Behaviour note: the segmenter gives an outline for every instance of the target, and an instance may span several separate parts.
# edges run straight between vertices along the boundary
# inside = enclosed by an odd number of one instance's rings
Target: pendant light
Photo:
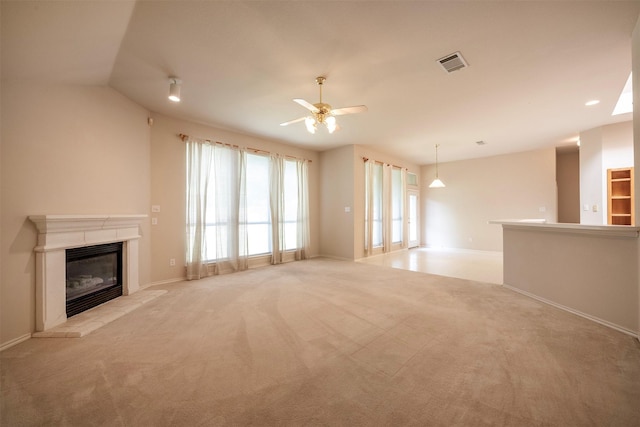
[[[429,186],[429,188],[441,188],[445,187],[445,184],[439,179],[438,174],[438,150],[439,144],[435,144],[436,156],[436,173],[435,178],[433,181]]]

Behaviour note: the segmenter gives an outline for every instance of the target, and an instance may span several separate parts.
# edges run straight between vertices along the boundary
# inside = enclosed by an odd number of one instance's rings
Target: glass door
[[[408,190],[408,224],[409,238],[408,247],[411,248],[420,246],[419,229],[419,192],[416,190]]]

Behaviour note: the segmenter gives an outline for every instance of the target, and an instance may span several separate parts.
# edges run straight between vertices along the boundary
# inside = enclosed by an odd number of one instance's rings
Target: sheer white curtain
[[[384,164],[382,168],[382,238],[383,252],[391,252],[392,236],[392,187],[391,182],[392,166],[388,164]]]
[[[186,144],[186,221],[186,245],[187,279],[199,278],[207,275],[206,260],[205,256],[207,243],[206,236],[206,210],[208,195],[207,189],[210,184],[210,173],[213,160],[213,149],[209,143],[200,143],[187,139]]]
[[[288,159],[282,155],[272,154],[270,158],[270,197],[272,264],[278,264],[284,261],[285,252],[293,251],[295,260],[306,259],[309,249],[309,213],[308,190],[308,170],[307,161],[300,159]]]
[[[407,168],[401,168],[401,215],[403,227],[402,236],[402,247],[407,249],[409,238],[408,227],[404,226],[407,224],[407,187]],[[407,229],[405,232],[405,227]]]
[[[308,161],[304,160],[296,160],[297,180],[297,194],[298,192],[297,203],[296,244],[295,255],[296,260],[306,259],[309,253],[310,241],[309,210],[308,185]]]
[[[373,250],[373,219],[374,211],[373,207],[374,203],[374,187],[373,182],[375,161],[368,159],[364,162],[365,170],[365,255],[370,256]]]
[[[272,250],[271,264],[277,264],[282,263],[283,259],[285,243],[285,213],[284,192],[285,184],[284,180],[285,176],[285,158],[277,154],[270,154],[270,161],[269,177],[270,187],[271,235],[272,242],[271,246]]]
[[[220,273],[247,269],[248,254],[246,191],[246,154],[241,150],[205,141],[190,138],[186,141],[187,149],[187,207],[186,211],[187,241],[186,255],[187,265],[187,280],[196,279]]]

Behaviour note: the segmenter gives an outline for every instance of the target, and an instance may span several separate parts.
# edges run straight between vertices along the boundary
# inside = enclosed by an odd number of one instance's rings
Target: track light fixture
[[[182,81],[176,77],[175,77],[170,76],[169,79],[170,84],[169,93],[168,99],[173,102],[180,102],[181,98],[180,97],[180,93],[181,85]]]
[[[439,144],[435,144],[436,156],[436,171],[435,178],[431,184],[430,183],[429,188],[441,188],[445,187],[445,184],[439,179],[438,174],[438,150]]]

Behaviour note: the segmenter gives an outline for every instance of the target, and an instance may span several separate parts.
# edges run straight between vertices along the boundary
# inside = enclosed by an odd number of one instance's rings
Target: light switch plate
[[[152,205],[151,208],[151,212],[158,213],[156,212],[160,212],[160,205]]]

